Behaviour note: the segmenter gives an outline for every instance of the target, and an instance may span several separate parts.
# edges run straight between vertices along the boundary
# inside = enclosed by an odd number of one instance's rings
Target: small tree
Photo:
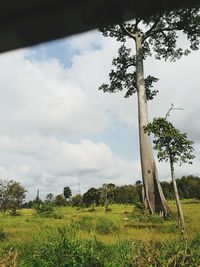
[[[72,195],[72,193],[70,187],[64,187],[63,193],[66,200],[68,200]]]
[[[18,182],[11,180],[9,181],[1,181],[0,184],[0,200],[1,210],[4,211],[11,210],[12,215],[16,215],[16,210],[20,208],[21,208],[21,206],[25,197],[25,194],[27,190]]]
[[[184,220],[183,213],[179,197],[175,176],[174,167],[174,163],[180,163],[178,164],[187,163],[192,164],[191,160],[195,157],[192,153],[194,149],[193,150],[192,144],[193,146],[193,141],[187,140],[187,133],[182,133],[177,129],[168,121],[164,118],[154,118],[152,123],[150,123],[145,127],[145,131],[149,136],[152,132],[154,135],[154,139],[153,141],[154,147],[152,147],[158,151],[157,156],[160,161],[169,161],[170,163],[171,174],[175,195],[177,208],[178,212],[179,222],[179,226],[181,230],[184,230],[185,225],[184,224]]]
[[[54,204],[57,206],[66,206],[67,202],[66,204],[66,199],[62,196],[64,195],[58,195],[55,197]]]
[[[93,188],[90,188],[87,192],[83,194],[83,203],[87,206],[85,207],[90,207],[88,206],[93,205],[93,209],[92,207],[93,211],[95,209],[95,205],[99,205],[100,197],[100,193],[98,189],[91,187]]]
[[[73,196],[71,200],[72,206],[81,207],[83,207],[83,198],[81,194],[76,194],[78,195]]]

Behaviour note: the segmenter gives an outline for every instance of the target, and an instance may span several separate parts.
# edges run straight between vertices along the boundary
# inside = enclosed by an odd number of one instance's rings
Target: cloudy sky
[[[24,185],[28,190],[27,199],[34,198],[38,187],[43,198],[49,192],[56,194],[62,193],[63,186],[70,186],[75,195],[79,190],[79,183],[82,194],[91,186],[99,186],[104,183],[111,182],[119,185],[124,184],[133,184],[136,180],[141,179],[138,144],[137,114],[136,95],[128,99],[123,98],[124,93],[105,94],[97,89],[101,84],[108,81],[108,75],[113,57],[117,55],[119,44],[112,39],[103,37],[96,30],[87,33],[21,50],[0,54],[0,179],[15,179]],[[159,82],[154,87],[159,90],[158,96],[149,105],[149,111],[150,119],[157,116],[164,116],[172,103],[185,110],[171,113],[170,119],[177,127],[186,132],[195,143],[195,152],[196,158],[192,166],[184,165],[176,168],[177,176],[189,174],[200,175],[200,100],[200,52],[195,52],[175,63],[154,60],[150,59],[145,62],[145,72],[159,78]],[[169,178],[169,164],[159,163],[158,167],[161,180]]]

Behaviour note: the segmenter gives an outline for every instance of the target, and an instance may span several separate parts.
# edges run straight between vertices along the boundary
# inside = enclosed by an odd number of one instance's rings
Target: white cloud
[[[8,177],[13,178],[17,177],[29,190],[29,196],[33,196],[36,191],[37,187],[42,188],[42,193],[43,195],[51,191],[57,193],[61,193],[64,186],[69,185],[76,191],[76,187],[78,182],[84,185],[84,189],[97,184],[99,185],[110,179],[114,183],[133,183],[133,172],[137,178],[139,172],[137,163],[125,160],[115,156],[107,145],[103,143],[95,143],[89,140],[81,140],[80,143],[74,144],[56,140],[56,138],[43,136],[37,136],[18,138],[9,137],[3,138],[0,136],[0,155],[2,158],[4,154],[8,153],[9,155],[6,162],[4,162],[4,167],[0,167],[0,177]]]
[[[57,60],[51,60],[44,62],[31,62],[25,58],[25,55],[22,51],[13,53],[2,55],[0,59],[0,71],[1,75],[0,88],[0,119],[3,123],[3,127],[0,128],[0,133],[9,133],[13,128],[15,133],[19,132],[24,133],[40,132],[50,134],[60,133],[65,135],[74,134],[78,134],[86,132],[94,132],[103,130],[107,122],[107,120],[103,113],[100,113],[89,97],[76,82],[68,79],[68,76],[64,69]]]

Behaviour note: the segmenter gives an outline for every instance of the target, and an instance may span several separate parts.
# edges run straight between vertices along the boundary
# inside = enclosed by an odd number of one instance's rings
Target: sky
[[[138,138],[136,94],[129,98],[124,98],[125,92],[110,94],[97,90],[101,84],[109,81],[109,72],[111,68],[112,59],[116,56],[120,44],[113,39],[103,37],[97,30],[85,33],[32,47],[0,54],[0,179],[13,179],[21,183],[28,190],[26,199],[33,199],[36,195],[38,187],[42,198],[48,193],[61,194],[65,186],[69,186],[74,194],[83,193],[91,187],[98,187],[104,183],[113,183],[117,185],[132,184],[141,179]],[[149,118],[164,116],[172,103],[184,110],[171,112],[170,121],[178,128],[187,133],[189,138],[194,141],[195,157],[193,165],[176,166],[176,173],[177,177],[191,174],[200,176],[200,90],[200,52],[196,51],[174,63],[149,59],[145,61],[145,73],[156,76],[160,80],[154,85],[159,92],[155,99],[149,102]],[[170,179],[170,171],[168,163],[158,163],[159,176],[161,181]],[[184,47],[185,43],[184,38],[180,38],[180,42]]]

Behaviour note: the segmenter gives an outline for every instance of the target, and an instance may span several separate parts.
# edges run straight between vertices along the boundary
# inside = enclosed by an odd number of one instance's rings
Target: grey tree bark
[[[177,209],[178,213],[179,223],[179,227],[181,231],[184,231],[185,227],[185,225],[183,213],[180,200],[177,186],[176,181],[174,169],[173,162],[172,158],[170,158],[170,164],[171,174],[174,190],[176,202]]]
[[[139,132],[140,153],[141,161],[141,165],[143,184],[143,201],[146,209],[150,211],[153,215],[155,212],[167,216],[168,212],[168,206],[158,179],[158,175],[156,166],[153,154],[150,138],[144,131],[144,126],[148,125],[148,114],[146,94],[145,85],[143,65],[142,39],[139,33],[135,35],[136,51],[136,72],[137,86],[138,108]]]

